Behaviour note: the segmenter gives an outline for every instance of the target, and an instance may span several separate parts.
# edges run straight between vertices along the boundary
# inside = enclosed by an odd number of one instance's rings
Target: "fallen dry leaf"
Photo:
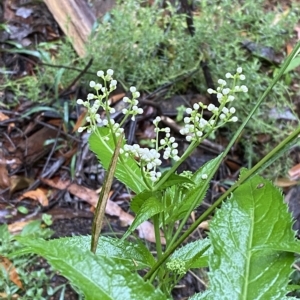
[[[4,189],[10,186],[10,178],[9,178],[7,169],[5,165],[1,164],[0,165],[0,188]]]
[[[289,176],[291,180],[296,180],[300,178],[300,164],[298,164],[294,166],[288,171]]]
[[[70,182],[69,180],[63,181],[59,178],[53,179],[48,179],[44,178],[40,180],[46,184],[54,188],[61,190],[68,190],[72,194],[92,205],[92,206],[96,207],[98,200],[99,196],[95,191],[79,185]],[[117,216],[124,225],[130,226],[134,219],[134,217],[121,209],[114,201],[108,200],[106,208],[105,213],[111,216]],[[147,221],[139,225],[137,229],[139,233],[139,237],[147,240],[151,242],[155,242],[154,226],[149,222]],[[165,238],[161,236],[161,242],[165,245]]]
[[[10,260],[3,256],[0,256],[0,263],[2,267],[6,270],[9,276],[9,279],[16,285],[20,288],[22,289],[23,287],[22,282],[21,282],[18,274],[15,267],[14,266]]]
[[[279,178],[275,180],[275,185],[279,187],[283,187],[281,188],[287,187],[294,186],[298,184],[298,182],[290,179],[288,178]]]
[[[11,234],[16,234],[21,232],[25,226],[29,224],[29,223],[33,221],[31,220],[29,220],[25,221],[20,221],[13,223],[9,225],[8,224],[8,229]]]
[[[26,192],[22,194],[19,198],[19,200],[21,200],[25,198],[30,198],[30,199],[38,201],[42,206],[48,206],[48,199],[47,195],[48,191],[44,189],[40,188],[38,188],[38,189]]]

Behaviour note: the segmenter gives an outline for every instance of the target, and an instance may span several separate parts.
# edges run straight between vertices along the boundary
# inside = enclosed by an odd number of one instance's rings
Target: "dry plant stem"
[[[123,139],[123,135],[120,135],[110,164],[105,179],[99,198],[97,205],[93,222],[92,227],[91,252],[95,253],[97,248],[98,242],[100,235],[106,206],[111,188],[118,159],[119,153],[122,143]]]
[[[144,277],[145,280],[148,280],[152,275],[168,258],[181,244],[198,226],[201,222],[207,218],[221,202],[243,182],[247,180],[251,176],[261,168],[267,160],[268,160],[273,156],[283,148],[288,143],[297,136],[300,132],[300,127],[282,142],[272,151],[260,162],[250,170],[242,176],[242,182],[239,181],[233,186],[221,197],[203,214],[199,217],[181,237],[164,253],[162,257],[150,270]],[[237,139],[250,119],[264,100],[281,77],[288,66],[294,57],[298,52],[300,48],[300,42],[298,42],[284,63],[277,75],[274,79],[272,83],[265,91],[254,107],[251,112],[245,120],[229,143],[225,150],[220,157],[220,161],[211,172],[207,180],[210,180],[218,169],[221,162],[226,156]]]

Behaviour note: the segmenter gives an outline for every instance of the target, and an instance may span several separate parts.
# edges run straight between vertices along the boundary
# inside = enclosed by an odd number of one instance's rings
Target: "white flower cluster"
[[[83,101],[82,99],[77,99],[77,104],[85,106],[88,110],[88,114],[85,120],[90,124],[84,127],[79,127],[77,132],[81,132],[86,129],[89,133],[95,130],[99,126],[109,126],[118,137],[124,130],[119,123],[117,123],[112,119],[110,118],[110,114],[115,113],[115,109],[109,106],[108,99],[109,94],[116,89],[117,81],[112,78],[114,71],[108,68],[106,74],[102,71],[97,71],[97,76],[103,80],[103,85],[94,81],[90,81],[89,86],[95,90],[95,94],[90,92],[87,96],[87,101]],[[125,96],[123,99],[124,102],[129,104],[127,109],[124,108],[122,112],[125,114],[124,120],[121,122],[123,123],[127,117],[131,115],[131,119],[135,121],[135,115],[143,113],[143,109],[137,107],[138,101],[137,99],[140,95],[140,93],[136,91],[136,87],[131,87],[130,90],[132,94],[132,100]],[[104,119],[103,120],[98,112],[101,107],[106,113],[107,118]]]
[[[155,124],[156,139],[152,141],[156,144],[156,149],[142,148],[138,144],[130,145],[125,145],[121,152],[126,154],[124,156],[131,156],[137,159],[138,163],[142,167],[145,174],[152,182],[156,182],[161,176],[161,172],[156,171],[157,167],[161,165],[162,161],[161,160],[159,151],[163,150],[163,158],[166,159],[173,158],[176,162],[180,159],[177,148],[179,144],[175,142],[175,138],[170,136],[170,129],[169,127],[159,129],[158,124],[161,120],[160,116],[156,118],[153,122],[154,126]],[[158,142],[158,137],[160,132],[165,132],[165,137]]]
[[[131,88],[130,86],[130,91],[132,94],[132,99],[127,98],[129,97],[124,97],[122,101],[129,104],[128,108],[124,108],[122,111],[125,116],[126,117],[132,115],[131,120],[134,121],[137,114],[143,114],[143,109],[137,106],[139,102],[137,99],[140,95],[140,94],[137,90],[136,92],[136,88],[132,86]]]
[[[158,127],[158,123],[162,120],[161,119],[160,117],[156,117],[156,118],[153,122],[153,123],[155,127],[156,137],[157,135],[155,142],[154,140],[155,143],[158,139],[159,132],[165,132],[165,137],[159,141],[158,151],[163,150],[163,159],[167,159],[171,158],[177,161],[181,158],[178,155],[178,149],[177,151],[178,143],[175,142],[175,138],[170,136],[170,129],[169,127],[161,128]]]
[[[154,149],[145,148],[141,148],[138,144],[130,145],[125,144],[124,146],[125,156],[132,156],[136,158],[143,169],[145,173],[150,179],[153,182],[157,181],[161,176],[161,172],[156,172],[156,167],[161,165],[162,161],[160,159],[160,153]]]
[[[228,122],[237,122],[238,118],[235,116],[233,116],[236,111],[234,107],[227,108],[226,105],[232,102],[235,98],[234,94],[241,92],[248,93],[248,88],[244,85],[239,86],[235,85],[236,81],[241,80],[245,80],[245,75],[242,74],[242,68],[238,67],[235,75],[229,74],[231,73],[226,73],[225,77],[229,79],[233,79],[234,81],[232,88],[226,88],[227,83],[225,80],[221,79],[218,80],[219,87],[215,90],[211,89],[206,90],[210,94],[215,94],[221,106],[217,107],[213,104],[205,105],[201,102],[193,104],[193,108],[187,108],[186,113],[191,116],[184,118],[185,127],[180,130],[181,135],[186,135],[186,141],[199,141],[201,138],[207,131],[219,128]],[[208,120],[204,119],[203,116],[204,109],[206,109],[212,113],[212,117]]]

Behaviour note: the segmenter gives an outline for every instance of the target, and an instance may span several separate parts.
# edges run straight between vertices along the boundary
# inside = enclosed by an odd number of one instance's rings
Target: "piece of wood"
[[[85,45],[90,34],[94,23],[96,21],[96,17],[88,5],[85,0],[44,0],[45,3],[60,27],[66,35],[70,38],[74,48],[77,53],[80,57],[84,57],[86,53]]]

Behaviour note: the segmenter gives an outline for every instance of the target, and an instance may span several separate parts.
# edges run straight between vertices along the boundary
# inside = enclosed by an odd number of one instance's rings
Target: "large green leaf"
[[[108,167],[114,152],[115,147],[113,139],[109,129],[105,127],[99,127],[96,132],[92,133],[89,139],[89,145],[90,149],[94,152],[104,168],[107,170]],[[123,154],[119,156],[122,157],[124,164],[120,161],[118,162],[115,173],[116,178],[126,185],[129,188],[136,193],[142,192],[146,187],[142,177],[141,171],[135,160],[131,158],[128,158]],[[104,139],[108,137],[108,140]]]
[[[114,260],[104,256],[98,256],[87,250],[81,249],[79,245],[75,246],[71,239],[59,239],[47,241],[40,239],[30,239],[19,236],[18,240],[29,248],[35,253],[46,258],[50,264],[82,291],[87,300],[96,300],[94,299],[109,300],[113,299],[120,300],[126,300],[155,299],[159,300],[167,298],[158,290],[155,290],[153,286],[143,280],[140,276],[124,266],[120,264],[116,264]]]
[[[199,294],[192,297],[193,300],[204,299],[228,299],[233,300],[270,299],[283,300],[288,291],[287,287],[291,271],[291,266],[294,261],[294,254],[287,251],[299,249],[295,245],[295,234],[292,228],[292,219],[283,200],[281,192],[268,181],[256,175],[237,189],[216,214],[210,225],[210,235],[212,252],[209,258],[210,274],[209,291],[205,294]]]

